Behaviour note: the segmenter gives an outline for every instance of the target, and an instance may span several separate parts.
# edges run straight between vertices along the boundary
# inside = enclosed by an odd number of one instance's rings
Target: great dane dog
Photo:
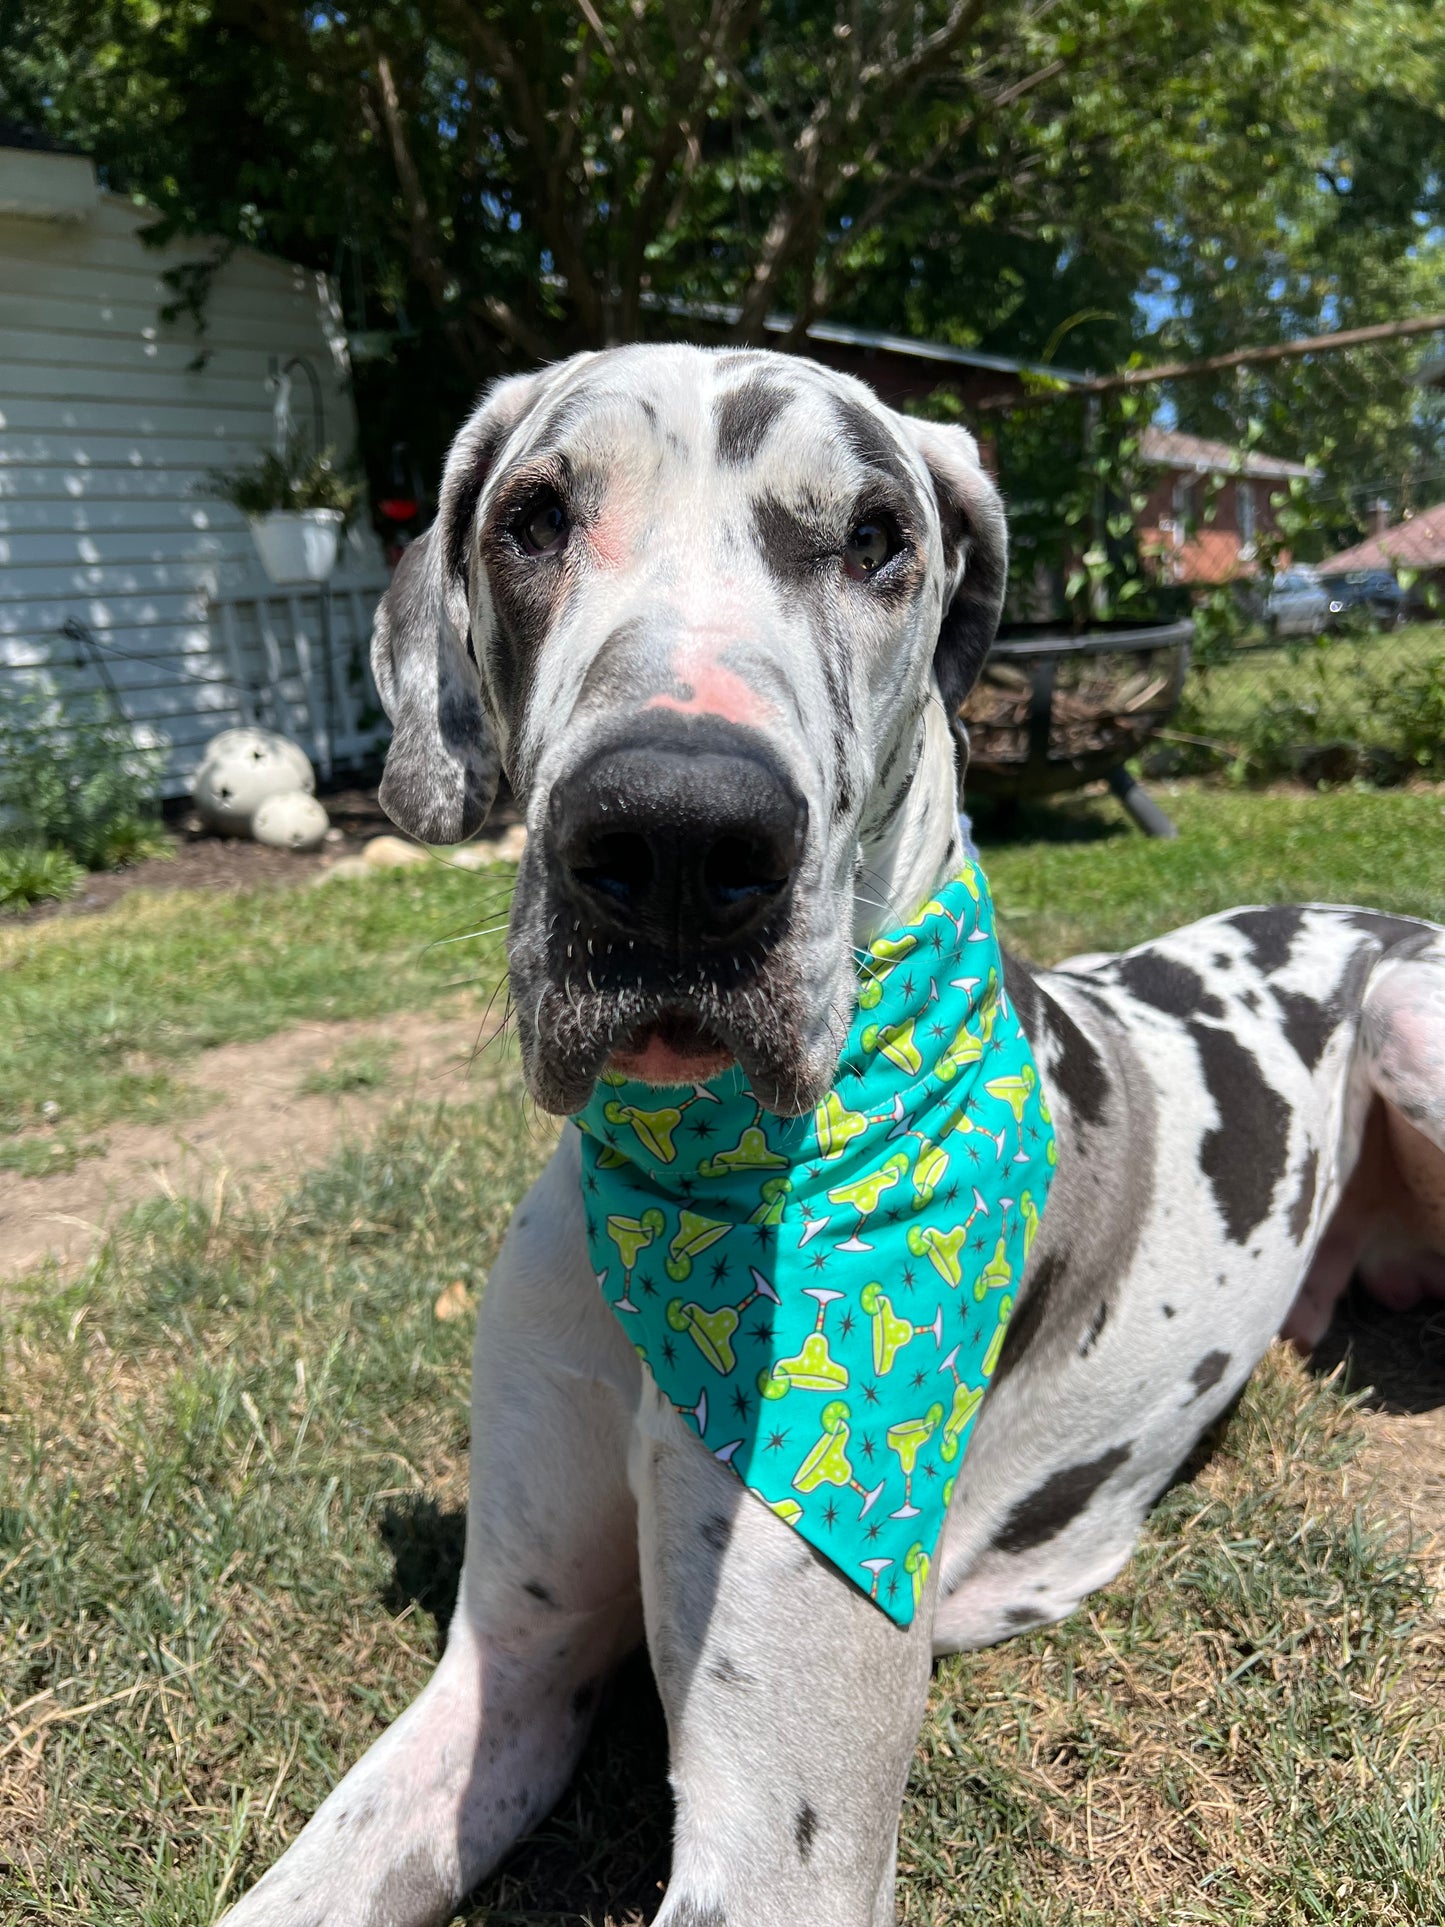
[[[902,1631],[749,1493],[660,1396],[598,1289],[587,1255],[574,1127],[516,1213],[481,1305],[475,1353],[469,1515],[460,1597],[437,1673],[230,1916],[235,1927],[394,1927],[441,1920],[563,1792],[609,1672],[645,1637],[666,1713],[677,1818],[666,1927],[860,1927],[892,1921],[897,1819],[934,1657],[1059,1619],[1124,1565],[1149,1506],[1279,1332],[1310,1346],[1355,1270],[1396,1306],[1445,1285],[1445,930],[1400,916],[1309,906],[1236,909],[1117,956],[1035,973],[1010,959],[1005,984],[1035,1051],[1058,1131],[1058,1173],[917,1619]],[[652,1083],[697,1082],[736,1059],[769,1110],[799,1115],[827,1094],[855,999],[855,948],[906,917],[958,864],[956,713],[990,646],[1005,589],[1005,514],[967,431],[896,416],[860,384],[806,361],[764,353],[635,346],[577,358],[494,386],[450,450],[435,527],[406,554],[375,623],[375,675],[395,728],[381,797],[398,824],[427,841],[454,841],[481,825],[503,766],[529,824],[508,942],[526,1084],[547,1111],[577,1111],[608,1065]]]

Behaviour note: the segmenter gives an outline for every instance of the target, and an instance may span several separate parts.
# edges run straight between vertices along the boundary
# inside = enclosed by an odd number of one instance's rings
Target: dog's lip
[[[690,1013],[680,1009],[666,1009],[655,1018],[636,1027],[611,1053],[608,1068],[632,1080],[657,1085],[704,1082],[720,1073],[735,1061],[735,1053],[709,1026]]]

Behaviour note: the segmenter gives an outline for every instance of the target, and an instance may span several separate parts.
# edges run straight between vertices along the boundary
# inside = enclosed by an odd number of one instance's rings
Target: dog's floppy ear
[[[974,685],[997,630],[1007,587],[1007,527],[1001,496],[981,462],[975,439],[964,427],[901,417],[904,430],[923,458],[932,478],[941,524],[946,574],[943,611],[934,661],[934,679],[960,749],[960,778],[968,741],[959,718],[959,708]]]
[[[481,679],[470,636],[467,572],[472,527],[482,489],[503,443],[527,409],[536,385],[533,377],[514,377],[495,384],[454,442],[447,459],[437,517],[431,528],[405,551],[374,617],[371,664],[377,688],[393,729],[380,791],[381,805],[400,828],[423,841],[447,844],[471,835],[482,825],[495,796],[501,769],[495,739],[483,706]]]

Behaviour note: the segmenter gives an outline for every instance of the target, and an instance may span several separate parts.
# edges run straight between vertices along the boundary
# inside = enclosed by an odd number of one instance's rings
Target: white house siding
[[[181,792],[204,742],[221,727],[259,717],[292,728],[315,753],[325,747],[321,599],[273,590],[261,571],[243,516],[200,492],[208,471],[245,465],[275,440],[272,363],[303,355],[320,381],[326,438],[345,459],[357,442],[343,337],[324,277],[253,251],[239,249],[211,283],[203,342],[188,319],[164,326],[158,310],[174,296],[161,273],[210,252],[205,242],[179,242],[157,252],[137,237],[153,216],[120,197],[101,195],[82,219],[33,219],[0,212],[0,681],[38,684],[63,697],[105,688],[96,655],[139,737],[167,746],[167,791]],[[338,761],[356,757],[376,741],[377,715],[362,668],[372,609],[386,575],[370,531],[353,533],[333,582],[334,728]],[[309,430],[314,415],[310,384],[298,370],[292,385],[291,419]],[[204,368],[191,367],[202,346],[209,352]],[[25,155],[30,168],[53,157]]]

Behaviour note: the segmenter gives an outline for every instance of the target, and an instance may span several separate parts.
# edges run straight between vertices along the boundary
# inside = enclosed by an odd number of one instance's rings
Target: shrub
[[[0,843],[0,909],[22,909],[34,903],[49,900],[60,901],[72,894],[85,873],[66,851],[31,843]]]
[[[98,698],[68,714],[46,696],[32,693],[0,700],[0,831],[10,846],[60,852],[85,869],[115,868],[161,849],[155,799],[158,773],[156,752],[138,749],[129,727]]]

